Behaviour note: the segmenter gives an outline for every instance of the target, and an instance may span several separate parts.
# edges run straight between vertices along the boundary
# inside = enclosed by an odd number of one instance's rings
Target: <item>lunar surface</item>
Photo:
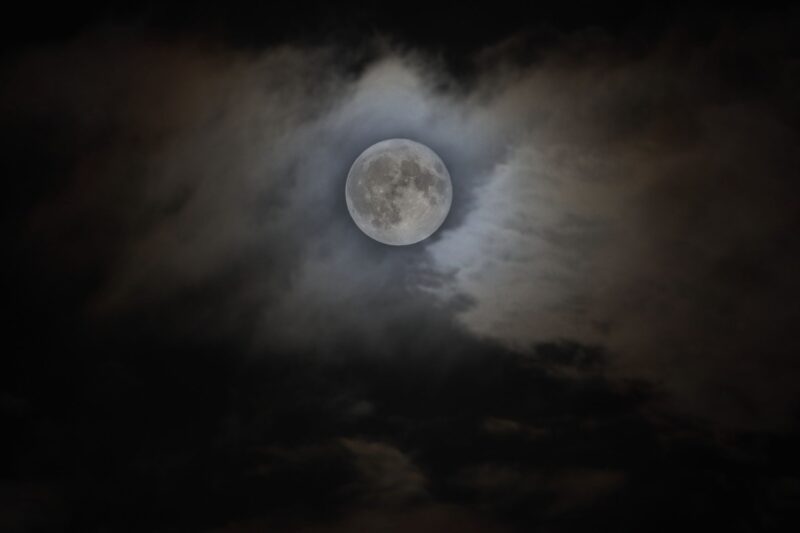
[[[450,209],[452,200],[452,186],[450,176],[442,160],[429,148],[419,143],[405,139],[388,139],[373,145],[367,149],[355,160],[348,174],[346,185],[346,201],[349,212],[358,227],[371,238],[388,245],[410,245],[428,238],[442,225]]]

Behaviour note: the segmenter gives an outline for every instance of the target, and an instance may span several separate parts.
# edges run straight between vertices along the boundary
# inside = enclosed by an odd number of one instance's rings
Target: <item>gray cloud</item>
[[[359,473],[363,487],[360,491],[366,502],[372,505],[388,506],[399,505],[424,501],[428,496],[425,488],[426,480],[424,475],[407,456],[393,446],[377,442],[368,442],[356,439],[342,439],[341,444],[354,455],[356,468]]]
[[[445,233],[430,251],[441,271],[453,275],[440,294],[468,294],[475,303],[459,316],[468,329],[522,350],[546,338],[566,338],[609,347],[612,375],[645,378],[664,387],[674,407],[728,426],[773,427],[790,423],[796,405],[790,361],[798,346],[790,326],[797,318],[797,308],[787,302],[787,294],[796,294],[798,256],[786,243],[797,227],[797,216],[782,199],[795,195],[798,135],[786,87],[795,76],[778,58],[772,74],[779,80],[760,94],[723,83],[729,73],[722,66],[733,42],[722,36],[705,48],[668,40],[644,58],[620,58],[596,45],[592,55],[565,58],[558,52],[541,64],[520,69],[493,87],[489,108],[512,109],[523,123],[510,156],[499,161],[476,192],[476,205],[462,225]]]
[[[53,260],[78,272],[89,266],[104,273],[87,307],[99,321],[155,303],[164,306],[207,286],[220,287],[220,305],[183,307],[163,325],[195,336],[237,336],[255,354],[265,351],[336,353],[344,339],[355,339],[375,355],[392,351],[389,331],[403,318],[424,317],[427,339],[459,329],[525,351],[542,340],[565,339],[608,347],[610,376],[644,378],[663,387],[672,407],[728,425],[777,427],[792,413],[796,376],[786,365],[799,346],[790,329],[798,314],[785,295],[796,293],[798,260],[787,244],[796,227],[796,213],[782,207],[797,187],[791,177],[798,164],[794,74],[778,54],[761,87],[737,86],[724,62],[735,42],[725,34],[703,47],[675,38],[640,57],[619,53],[605,37],[570,36],[529,65],[508,62],[514,43],[485,52],[476,78],[456,83],[435,60],[378,43],[363,54],[348,55],[337,49],[281,47],[251,54],[198,43],[176,44],[91,35],[63,50],[42,50],[20,60],[14,87],[15,107],[4,114],[60,115],[80,137],[55,132],[56,140],[80,151],[58,195],[39,207],[30,222],[34,237],[49,244]],[[347,167],[363,148],[382,138],[407,136],[429,145],[447,162],[455,187],[454,210],[440,233],[427,242],[399,251],[368,241],[347,218],[342,189]],[[780,41],[762,43],[763,53],[780,52]]]

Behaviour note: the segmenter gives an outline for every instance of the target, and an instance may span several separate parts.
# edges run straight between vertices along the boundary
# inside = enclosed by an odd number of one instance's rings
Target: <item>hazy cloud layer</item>
[[[793,360],[799,346],[791,328],[799,310],[785,299],[798,291],[798,256],[787,242],[797,228],[797,212],[780,207],[796,190],[794,170],[799,164],[796,97],[787,92],[797,75],[788,59],[777,57],[759,79],[744,63],[725,64],[731,46],[742,44],[727,34],[701,48],[673,38],[643,57],[626,58],[595,45],[587,58],[553,57],[531,67],[513,70],[505,79],[487,75],[488,108],[499,115],[510,109],[503,124],[520,121],[512,151],[495,165],[476,190],[476,205],[462,225],[447,232],[430,249],[438,268],[454,276],[446,291],[469,295],[476,303],[459,316],[471,330],[523,349],[545,338],[569,338],[610,347],[614,373],[647,378],[664,386],[684,410],[727,424],[769,426],[790,421],[795,406]],[[775,43],[756,42],[757,54],[775,53]],[[725,83],[735,74],[763,89]]]
[[[199,40],[165,41],[119,32],[90,34],[66,46],[29,51],[10,62],[0,112],[8,128],[11,168],[36,184],[9,207],[7,235],[13,235],[10,298],[17,303],[11,361],[21,375],[2,397],[2,415],[35,443],[18,445],[10,468],[42,482],[12,485],[9,492],[44,491],[52,503],[16,507],[1,517],[23,531],[46,506],[52,530],[65,522],[82,531],[125,528],[236,531],[501,531],[618,529],[657,521],[667,531],[691,521],[717,527],[745,524],[755,530],[797,498],[797,474],[777,475],[777,463],[794,457],[795,437],[769,433],[796,424],[797,283],[798,257],[790,242],[799,224],[792,202],[798,165],[798,71],[785,51],[780,26],[721,31],[710,43],[676,35],[637,53],[596,32],[562,36],[534,53],[523,36],[480,53],[473,72],[454,74],[434,55],[379,41],[358,49],[285,47],[247,52]],[[343,188],[349,165],[365,147],[388,137],[408,137],[431,146],[447,164],[454,183],[454,206],[442,229],[428,241],[405,248],[386,247],[364,236],[347,215]],[[769,61],[748,64],[745,49]],[[739,500],[739,514],[720,514]]]
[[[683,410],[733,425],[782,425],[794,400],[795,373],[785,369],[799,346],[789,330],[798,313],[784,298],[797,290],[797,256],[787,242],[798,225],[795,211],[779,207],[796,190],[792,172],[798,167],[795,73],[781,55],[781,40],[757,40],[767,30],[751,29],[742,35],[721,34],[703,47],[675,36],[642,55],[622,54],[601,35],[569,36],[530,65],[507,61],[525,41],[516,40],[486,52],[474,80],[456,82],[431,58],[378,44],[359,55],[331,49],[282,48],[247,54],[196,43],[163,44],[93,35],[64,50],[35,52],[21,61],[15,94],[24,94],[22,112],[63,116],[82,136],[56,140],[81,151],[62,190],[32,218],[33,233],[50,241],[64,259],[101,266],[106,274],[90,305],[101,315],[222,282],[221,308],[192,310],[183,323],[212,336],[235,331],[257,351],[264,347],[329,352],[343,335],[356,336],[377,352],[384,351],[391,320],[419,314],[444,324],[453,311],[466,329],[523,350],[538,342],[561,338],[608,346],[614,375],[645,378],[663,386]],[[456,189],[453,212],[438,236],[408,250],[387,249],[365,239],[347,217],[341,190],[349,164],[366,145],[391,136],[410,137],[432,146],[449,165]],[[760,72],[729,80],[748,65],[725,63],[734,49],[752,41],[756,53],[777,54]],[[52,83],[61,87],[55,99],[49,94]]]

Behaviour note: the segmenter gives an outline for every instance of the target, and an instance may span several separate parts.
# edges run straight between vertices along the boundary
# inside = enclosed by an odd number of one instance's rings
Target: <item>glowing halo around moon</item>
[[[452,184],[448,170],[438,155],[425,145],[406,139],[388,139],[372,145],[357,157],[349,171],[345,188],[345,193],[348,210],[356,225],[368,236],[384,244],[397,246],[414,244],[428,238],[439,228],[446,218],[452,204]]]

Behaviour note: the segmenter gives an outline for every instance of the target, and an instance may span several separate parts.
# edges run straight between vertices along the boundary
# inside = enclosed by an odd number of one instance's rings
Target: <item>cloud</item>
[[[738,38],[722,33],[708,46],[697,46],[677,38],[667,39],[643,57],[626,58],[604,43],[578,42],[593,51],[588,56],[571,55],[567,46],[535,65],[513,69],[507,77],[486,77],[485,106],[517,134],[511,150],[488,171],[475,193],[475,205],[461,225],[450,229],[429,248],[439,270],[449,276],[440,296],[465,295],[474,303],[458,315],[469,330],[522,351],[547,339],[568,339],[609,348],[612,375],[646,379],[665,387],[675,408],[726,426],[764,428],[791,425],[796,399],[787,369],[798,342],[787,326],[797,319],[797,310],[786,302],[786,294],[796,293],[798,257],[785,240],[797,229],[797,216],[781,200],[795,194],[798,132],[790,96],[782,88],[797,82],[778,39],[762,41],[764,28],[751,28]],[[730,82],[727,61],[743,43],[776,54],[757,90]]]
[[[523,435],[533,439],[548,435],[549,431],[546,429],[534,427],[511,419],[491,417],[487,417],[483,422],[483,429],[487,432],[493,435],[504,436],[512,436]]]
[[[2,163],[16,194],[9,195],[8,302],[13,302],[8,399],[0,408],[20,437],[4,468],[23,479],[60,479],[57,485],[8,485],[10,493],[52,493],[52,501],[7,514],[6,520],[22,528],[38,509],[60,521],[65,500],[72,530],[220,529],[224,531],[460,531],[646,529],[656,520],[668,530],[699,518],[718,527],[762,526],[759,512],[796,503],[796,474],[775,475],[791,463],[796,436],[718,431],[786,428],[796,411],[796,252],[790,244],[799,220],[787,199],[796,197],[797,70],[772,22],[721,32],[707,43],[674,33],[650,48],[633,48],[600,31],[562,35],[535,46],[520,36],[480,54],[471,69],[452,77],[448,65],[427,52],[378,41],[356,48],[289,46],[242,50],[201,39],[160,39],[132,32],[91,33],[67,44],[30,50],[10,61],[0,107],[9,153]],[[454,180],[454,208],[440,232],[416,246],[390,249],[363,236],[346,214],[343,183],[350,163],[371,143],[397,135],[429,144],[444,159]]]
[[[74,271],[101,270],[100,286],[90,295],[89,310],[104,318],[159,303],[165,306],[210,287],[226,287],[215,310],[182,309],[186,320],[174,315],[166,323],[176,327],[207,322],[209,335],[239,335],[256,349],[329,351],[343,333],[357,333],[377,350],[383,345],[381,332],[394,317],[423,312],[433,298],[418,298],[417,277],[425,274],[424,247],[390,253],[358,232],[344,209],[343,181],[351,160],[368,145],[387,136],[415,136],[449,155],[464,147],[455,138],[457,110],[449,97],[438,95],[424,65],[410,57],[389,53],[361,68],[332,62],[336,50],[282,47],[251,55],[194,44],[175,45],[93,35],[64,48],[45,52],[21,61],[13,92],[23,115],[41,113],[70,118],[56,127],[60,136],[77,129],[82,134],[67,140],[75,158],[58,194],[37,209],[31,221],[33,234],[63,273],[72,258],[79,258]],[[57,99],[46,98],[53,78],[63,87]],[[464,160],[468,161],[486,150],[475,140]],[[50,69],[48,80],[38,73]]]
[[[473,76],[456,81],[435,58],[378,42],[354,52],[328,47],[278,47],[248,53],[199,41],[171,42],[95,33],[62,48],[41,49],[18,59],[3,115],[21,123],[42,116],[58,117],[44,129],[48,154],[69,153],[56,192],[39,205],[29,220],[31,235],[59,279],[92,272],[85,307],[98,323],[156,311],[157,328],[180,335],[233,340],[254,356],[307,353],[337,358],[348,352],[405,357],[400,331],[416,320],[414,347],[419,353],[476,338],[535,355],[535,344],[563,340],[606,348],[603,371],[615,379],[644,379],[663,388],[669,407],[732,427],[780,427],[792,418],[795,373],[785,370],[798,345],[788,326],[798,317],[784,296],[796,291],[797,256],[787,244],[796,227],[796,214],[781,207],[794,192],[797,135],[791,87],[795,80],[779,39],[760,39],[770,28],[752,27],[736,36],[723,32],[707,45],[674,36],[635,56],[604,35],[566,35],[525,64],[524,37],[484,53]],[[348,165],[368,144],[392,136],[411,137],[432,147],[447,163],[456,188],[453,211],[438,235],[416,247],[389,250],[363,236],[347,217],[342,190]],[[745,44],[775,57],[753,83],[737,82],[728,61]]]
[[[363,483],[362,496],[370,505],[397,505],[417,502],[427,498],[425,477],[422,473],[405,454],[392,446],[383,443],[369,442],[353,439],[342,439],[342,445],[354,454],[356,467]]]

